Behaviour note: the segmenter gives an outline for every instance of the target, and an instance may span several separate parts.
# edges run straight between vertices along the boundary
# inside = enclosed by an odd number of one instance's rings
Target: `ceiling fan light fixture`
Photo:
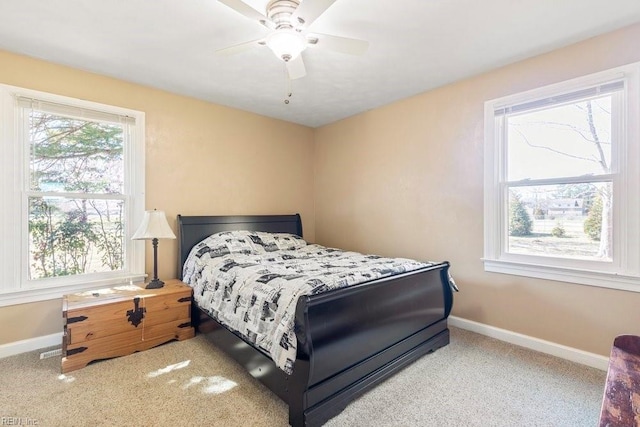
[[[307,47],[307,40],[302,34],[294,30],[286,29],[281,29],[269,34],[266,39],[266,44],[274,53],[278,58],[286,62],[294,59]]]

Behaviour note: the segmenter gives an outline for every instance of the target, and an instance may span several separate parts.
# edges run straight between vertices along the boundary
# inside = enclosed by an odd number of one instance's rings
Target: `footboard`
[[[374,384],[381,381],[420,356],[449,343],[449,334],[446,320],[451,309],[453,299],[448,274],[449,263],[442,263],[406,274],[317,295],[300,298],[296,313],[296,329],[298,352],[294,373],[289,386],[290,424],[295,425],[319,425],[341,411],[348,402]]]

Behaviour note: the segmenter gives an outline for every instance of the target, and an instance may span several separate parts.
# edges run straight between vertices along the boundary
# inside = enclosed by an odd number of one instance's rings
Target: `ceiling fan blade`
[[[293,23],[298,23],[301,25],[294,25],[297,27],[307,28],[322,14],[337,0],[303,0],[301,3],[292,15],[291,18]]]
[[[309,35],[309,44],[312,46],[316,46],[332,50],[337,52],[354,55],[363,55],[367,50],[369,45],[368,41],[331,35],[314,33]]]
[[[259,12],[241,0],[217,0],[221,3],[241,14],[249,19],[257,21],[261,24],[269,28],[273,28],[273,23],[263,14]]]
[[[302,60],[302,55],[298,55],[296,58],[286,62],[286,66],[288,73],[290,79],[292,80],[304,77],[306,74],[306,70],[303,59]]]
[[[260,42],[264,39],[257,39],[253,40],[239,44],[217,50],[214,52],[218,55],[231,55],[243,52],[260,45]]]

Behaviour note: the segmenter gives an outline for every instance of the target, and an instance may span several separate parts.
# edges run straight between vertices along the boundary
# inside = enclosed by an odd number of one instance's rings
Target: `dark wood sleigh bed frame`
[[[297,339],[297,355],[292,375],[288,375],[278,368],[266,353],[245,342],[240,336],[220,324],[194,305],[193,322],[198,331],[208,335],[217,346],[227,353],[289,405],[289,423],[294,427],[320,425],[339,413],[354,399],[421,356],[449,344],[447,319],[453,304],[452,286],[448,272],[449,262],[444,262],[416,271],[315,295],[299,298],[295,315],[295,331]],[[179,250],[179,275],[181,279],[184,264],[192,247],[208,236],[220,231],[241,230],[293,233],[302,236],[301,217],[296,215],[227,216],[178,216]]]

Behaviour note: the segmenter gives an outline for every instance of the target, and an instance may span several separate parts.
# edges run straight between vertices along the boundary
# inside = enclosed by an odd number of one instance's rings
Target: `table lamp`
[[[157,253],[158,239],[175,239],[176,237],[168,224],[164,211],[155,210],[145,211],[142,223],[132,237],[133,240],[152,240],[153,250],[153,260],[154,264],[153,271],[153,279],[147,284],[146,289],[155,289],[163,287],[164,282],[158,279],[157,270]]]

